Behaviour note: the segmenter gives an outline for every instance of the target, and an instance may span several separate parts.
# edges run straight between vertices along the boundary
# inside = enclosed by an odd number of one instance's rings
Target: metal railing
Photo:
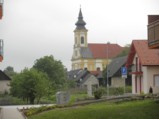
[[[159,30],[159,19],[153,22],[148,25],[148,43],[149,47],[153,47],[151,48],[155,47],[153,48],[158,47],[159,47],[159,36],[157,31]]]

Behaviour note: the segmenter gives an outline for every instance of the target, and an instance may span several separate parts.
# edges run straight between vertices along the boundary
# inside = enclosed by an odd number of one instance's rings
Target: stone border
[[[104,97],[101,99],[97,99],[85,100],[77,102],[76,102],[73,104],[63,104],[57,105],[55,106],[57,107],[53,108],[54,109],[59,108],[69,108],[73,107],[80,106],[88,105],[94,103],[107,102],[120,103],[126,101],[142,100],[147,99],[155,99],[156,96],[154,95],[149,96],[141,95],[126,95],[128,96],[124,95],[126,96],[121,95],[123,96],[116,96],[108,97]],[[19,110],[21,111],[21,114],[22,112],[25,118],[26,119],[27,119],[26,115],[25,115],[23,110],[26,110],[24,109]],[[50,109],[48,110],[52,110],[53,109]],[[45,111],[49,111],[47,110],[45,110]]]
[[[17,108],[17,111],[18,109],[19,113],[21,113],[21,115],[25,118],[23,119],[28,119],[23,112],[22,110],[21,112],[21,110]]]
[[[0,108],[0,119],[2,119],[3,114],[2,113],[2,108]]]

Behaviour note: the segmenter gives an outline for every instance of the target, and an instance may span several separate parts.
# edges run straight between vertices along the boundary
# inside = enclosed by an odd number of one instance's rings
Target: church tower
[[[74,31],[74,46],[73,51],[72,62],[76,60],[81,58],[82,57],[80,51],[81,48],[86,47],[84,48],[88,47],[87,38],[87,31],[88,31],[85,27],[86,23],[83,19],[83,17],[81,9],[81,7],[79,13],[78,17],[78,21],[75,23],[76,27]],[[73,66],[73,63],[72,65],[72,69],[77,69],[81,67],[79,66]]]
[[[122,47],[117,44],[112,44],[94,43],[88,43],[87,40],[87,34],[88,30],[85,27],[86,23],[83,19],[82,11],[81,8],[80,8],[77,22],[75,23],[76,27],[74,31],[74,43],[72,59],[71,58],[72,64],[72,70],[81,69],[87,69],[87,70],[92,72],[101,71],[108,65],[111,60],[112,59],[118,55],[123,49]]]

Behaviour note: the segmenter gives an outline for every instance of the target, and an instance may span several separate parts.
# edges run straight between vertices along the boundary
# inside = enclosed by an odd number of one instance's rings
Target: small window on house
[[[77,37],[75,37],[75,44],[77,44]]]
[[[159,86],[159,75],[155,75],[154,78],[154,86]]]
[[[82,35],[81,40],[81,44],[84,44],[84,37]]]

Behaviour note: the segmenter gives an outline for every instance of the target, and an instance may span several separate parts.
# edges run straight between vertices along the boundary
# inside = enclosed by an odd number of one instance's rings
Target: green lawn
[[[159,117],[159,104],[154,102],[154,101],[147,100],[145,101],[136,101],[120,103],[119,104],[113,103],[101,103],[93,104],[85,106],[73,107],[70,108],[56,109],[49,111],[41,113],[40,114],[29,117],[29,119],[158,119]]]

